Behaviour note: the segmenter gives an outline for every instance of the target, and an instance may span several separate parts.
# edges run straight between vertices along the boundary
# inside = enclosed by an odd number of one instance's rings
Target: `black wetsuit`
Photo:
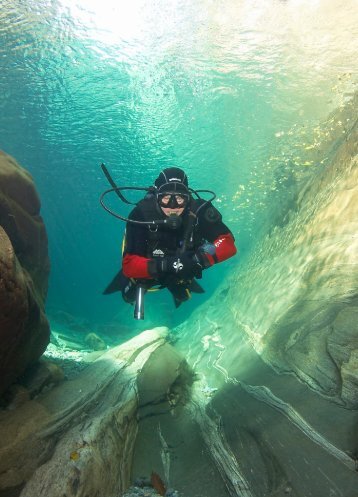
[[[190,297],[190,291],[202,293],[203,290],[194,278],[187,280],[183,280],[173,275],[165,275],[156,280],[150,277],[146,269],[147,261],[162,257],[178,255],[183,249],[183,243],[185,247],[185,252],[193,254],[206,242],[213,243],[223,236],[229,236],[234,239],[230,230],[223,222],[221,214],[212,204],[200,199],[192,201],[180,217],[182,221],[180,226],[175,230],[166,225],[143,225],[127,222],[123,255],[123,263],[127,277],[121,271],[108,287],[104,293],[110,293],[117,290],[122,290],[123,297],[128,302],[134,301],[135,295],[134,286],[139,282],[145,284],[148,288],[154,285],[158,285],[169,288],[174,297],[176,305]],[[129,219],[137,221],[149,221],[166,219],[165,215],[157,204],[155,196],[149,196],[139,202],[129,215]],[[219,262],[214,254],[212,263]],[[142,266],[143,270],[137,270]],[[191,212],[196,215],[189,214]]]

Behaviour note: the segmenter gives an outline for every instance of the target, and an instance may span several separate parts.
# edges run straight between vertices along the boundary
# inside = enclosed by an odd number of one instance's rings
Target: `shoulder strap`
[[[187,223],[184,234],[183,243],[180,252],[183,253],[190,247],[193,245],[194,231],[195,226],[197,222],[197,217],[196,213],[199,207],[197,200],[193,199],[192,198],[189,207],[188,218]]]

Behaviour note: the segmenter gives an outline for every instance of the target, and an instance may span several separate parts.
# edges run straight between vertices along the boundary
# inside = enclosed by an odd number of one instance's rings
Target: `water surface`
[[[234,233],[243,258],[282,209],[288,209],[301,183],[325,165],[324,145],[331,134],[344,134],[347,123],[334,120],[330,114],[351,98],[357,78],[357,5],[355,1],[322,0],[214,1],[94,1],[0,1],[0,86],[0,146],[33,174],[42,200],[42,212],[48,229],[52,267],[48,305],[49,310],[62,309],[96,323],[109,321],[119,312],[127,312],[118,296],[102,297],[101,292],[119,266],[123,225],[102,211],[98,202],[99,193],[108,187],[98,165],[104,160],[119,184],[149,186],[162,168],[175,164],[185,169],[194,188],[214,188],[217,194],[217,205]],[[215,268],[205,275],[207,297],[239,260],[235,259]],[[165,314],[156,314],[159,321],[168,320],[172,309],[169,297],[161,296],[150,302]],[[175,315],[180,320],[204,298],[197,298]],[[122,213],[128,213],[127,207],[117,204]]]

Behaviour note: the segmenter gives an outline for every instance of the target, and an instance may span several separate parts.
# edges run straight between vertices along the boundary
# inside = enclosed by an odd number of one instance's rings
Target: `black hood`
[[[186,175],[184,171],[177,167],[173,167],[162,170],[154,184],[158,192],[168,192],[189,193],[188,188],[188,180]]]

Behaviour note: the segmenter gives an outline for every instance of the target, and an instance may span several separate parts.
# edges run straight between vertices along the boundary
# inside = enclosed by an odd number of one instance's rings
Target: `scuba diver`
[[[190,298],[192,292],[203,293],[204,291],[196,280],[202,278],[202,271],[235,255],[237,251],[233,234],[223,222],[221,214],[211,203],[216,194],[208,190],[192,190],[188,185],[188,179],[184,171],[176,167],[172,167],[162,170],[154,183],[154,188],[117,187],[102,163],[102,168],[113,189],[102,193],[101,204],[106,210],[118,218],[127,221],[123,247],[122,268],[105,290],[104,295],[120,290],[126,303],[135,303],[134,317],[139,320],[144,318],[143,301],[145,292],[155,289],[167,288],[173,296],[176,308]],[[122,190],[147,190],[146,196],[138,202],[127,218],[114,213],[103,203],[103,197],[108,193],[115,191],[122,201],[130,203],[123,195]],[[205,200],[199,196],[201,192],[212,193],[210,200]]]

